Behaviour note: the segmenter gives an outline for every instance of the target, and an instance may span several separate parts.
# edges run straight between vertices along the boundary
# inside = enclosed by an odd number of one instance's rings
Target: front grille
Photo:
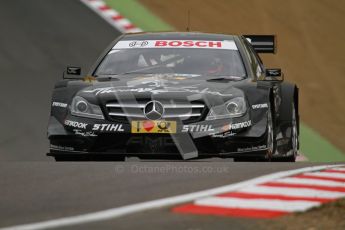
[[[203,102],[198,101],[188,102],[168,102],[160,101],[164,108],[164,113],[161,119],[175,119],[180,120],[184,123],[190,123],[199,121],[203,119],[205,115],[206,108]],[[114,101],[108,102],[105,106],[109,117],[112,121],[125,122],[129,119],[146,119],[144,113],[144,109],[149,100],[142,100],[140,101],[136,101],[136,103],[130,102],[122,102]]]

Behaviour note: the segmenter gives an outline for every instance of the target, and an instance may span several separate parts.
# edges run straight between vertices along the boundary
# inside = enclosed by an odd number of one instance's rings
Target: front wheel
[[[276,150],[276,144],[275,133],[275,129],[273,119],[273,114],[271,106],[270,106],[268,111],[267,114],[267,152],[265,158],[266,160],[271,161],[272,157]]]
[[[298,155],[299,138],[298,129],[298,124],[296,111],[294,102],[293,104],[292,102],[292,107],[291,126],[291,136],[290,140],[291,150],[290,149],[291,154],[286,156],[280,157],[275,159],[276,161],[287,162],[295,162]]]

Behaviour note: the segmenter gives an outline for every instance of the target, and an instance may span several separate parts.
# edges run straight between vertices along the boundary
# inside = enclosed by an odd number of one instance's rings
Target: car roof
[[[126,34],[120,39],[123,40],[216,40],[214,41],[221,40],[233,40],[236,35],[216,34],[209,33],[195,32],[143,32],[145,33],[140,33]]]

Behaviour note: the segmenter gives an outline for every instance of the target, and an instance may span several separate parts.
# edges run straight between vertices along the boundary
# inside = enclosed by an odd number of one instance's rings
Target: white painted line
[[[306,173],[303,175],[315,176],[326,177],[330,178],[345,179],[345,175],[344,173],[340,173],[324,172],[314,172],[312,173]]]
[[[272,200],[262,199],[243,199],[239,198],[217,197],[208,197],[210,198],[205,198],[197,200],[193,203],[196,205],[213,207],[230,208],[248,209],[259,210],[282,211],[288,212],[292,212],[305,211],[313,207],[320,206],[321,202],[309,201],[290,201],[278,200],[270,199]]]
[[[290,184],[294,184],[311,185],[317,185],[331,187],[344,187],[345,189],[345,183],[343,182],[328,181],[324,180],[314,179],[300,178],[286,177],[288,178],[283,178],[272,181],[275,182]]]
[[[334,198],[332,199],[338,198],[345,197],[345,192],[340,192],[326,191],[314,189],[297,188],[279,187],[266,186],[262,185],[256,185],[258,186],[253,186],[244,188],[239,190],[239,192],[254,194],[276,195],[283,195],[293,197],[300,197],[321,198]]]
[[[70,226],[89,223],[91,222],[102,221],[120,217],[131,214],[147,210],[175,205],[188,202],[205,197],[206,197],[238,190],[242,188],[268,182],[280,178],[302,173],[321,170],[335,167],[340,165],[327,165],[323,166],[317,166],[298,169],[274,173],[256,178],[241,182],[224,186],[202,191],[182,195],[150,201],[119,207],[91,213],[45,221],[34,223],[14,226],[0,229],[1,230],[34,230],[47,229]],[[323,191],[317,191],[321,193]]]

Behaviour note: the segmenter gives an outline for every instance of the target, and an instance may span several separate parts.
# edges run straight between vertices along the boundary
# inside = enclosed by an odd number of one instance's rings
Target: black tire
[[[267,149],[265,157],[266,162],[267,161],[271,161],[274,154],[276,150],[277,143],[276,140],[275,122],[274,112],[274,108],[273,108],[270,103],[269,108],[267,115]]]
[[[298,115],[296,109],[294,101],[291,106],[292,107],[291,122],[291,140],[290,140],[292,155],[288,156],[284,156],[275,158],[274,161],[285,162],[295,162],[298,155],[299,140],[298,123]]]

